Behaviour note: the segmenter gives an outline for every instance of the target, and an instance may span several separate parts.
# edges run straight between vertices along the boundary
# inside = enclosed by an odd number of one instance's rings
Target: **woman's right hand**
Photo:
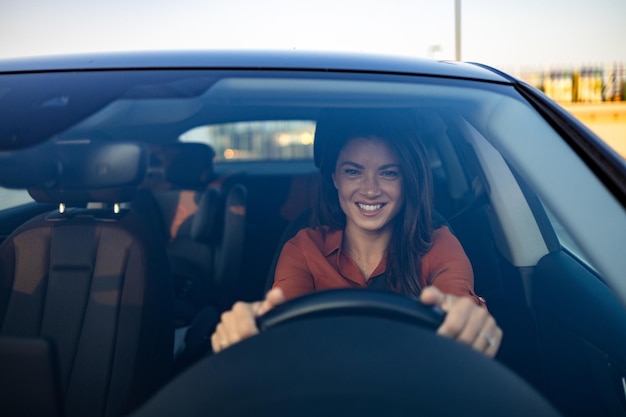
[[[213,352],[216,353],[244,339],[257,334],[256,318],[264,314],[275,306],[284,302],[285,300],[284,294],[280,288],[274,288],[267,293],[264,300],[252,303],[238,302],[233,305],[232,309],[223,313],[221,317],[221,320],[211,338]]]

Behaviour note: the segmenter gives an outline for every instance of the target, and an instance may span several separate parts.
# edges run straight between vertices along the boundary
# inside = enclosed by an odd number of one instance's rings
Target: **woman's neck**
[[[343,239],[342,250],[349,255],[361,270],[365,278],[368,279],[374,271],[387,251],[388,246],[391,238],[391,229],[380,231],[373,233],[369,233],[360,229],[352,228],[345,226]]]

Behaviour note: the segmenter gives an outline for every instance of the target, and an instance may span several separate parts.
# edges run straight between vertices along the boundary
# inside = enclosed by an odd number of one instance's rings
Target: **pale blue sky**
[[[309,2],[280,0],[251,1],[245,0],[0,0],[0,58],[65,53],[120,50],[189,49],[235,48],[240,49],[281,49],[358,51],[454,59],[454,0],[314,0]],[[462,60],[483,62],[509,71],[526,67],[575,66],[626,61],[626,0],[462,0]],[[440,52],[431,52],[436,45]]]

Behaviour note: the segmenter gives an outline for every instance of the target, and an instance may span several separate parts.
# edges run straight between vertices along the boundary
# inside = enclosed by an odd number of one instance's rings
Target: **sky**
[[[307,2],[292,0],[88,0],[0,0],[0,58],[90,52],[114,51],[193,49],[272,49],[323,50],[377,53],[455,60],[455,0],[315,0]],[[509,71],[527,68],[578,67],[585,65],[606,65],[616,62],[626,63],[626,0],[461,0],[461,60],[479,62]]]

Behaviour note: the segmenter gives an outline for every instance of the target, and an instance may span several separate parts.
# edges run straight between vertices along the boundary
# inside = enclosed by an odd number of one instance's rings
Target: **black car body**
[[[50,392],[62,399],[42,402],[28,377],[10,407],[37,406],[64,415],[168,415],[281,415],[358,414],[412,415],[419,407],[424,415],[522,415],[532,411],[570,415],[626,415],[626,256],[626,163],[598,138],[544,94],[506,74],[483,65],[379,56],[290,52],[217,52],[135,53],[0,60],[0,182],[5,202],[0,211],[1,249],[0,332],[9,345],[2,355],[8,387],[19,387],[14,375],[28,376],[13,355],[26,352],[22,339],[48,340],[42,349],[46,364],[51,356]],[[319,297],[260,334],[215,356],[201,349],[211,325],[236,300],[260,300],[271,280],[271,266],[291,224],[313,204],[317,186],[313,139],[319,111],[347,108],[401,108],[414,110],[429,156],[435,185],[434,204],[463,245],[474,267],[475,288],[505,333],[497,359],[490,361],[457,343],[437,337],[429,327],[364,296],[331,303]],[[133,230],[128,252],[115,253],[122,240],[102,238],[112,223]],[[187,337],[187,348],[196,340],[200,350],[189,353],[180,343],[174,359],[174,333],[200,332]],[[130,271],[141,270],[138,300],[131,297],[125,283]],[[183,193],[193,201],[194,213],[176,223]],[[126,264],[124,271],[107,272],[106,265]],[[38,361],[22,354],[25,367]],[[37,273],[32,289],[25,285]],[[324,314],[314,313],[318,302]]]

